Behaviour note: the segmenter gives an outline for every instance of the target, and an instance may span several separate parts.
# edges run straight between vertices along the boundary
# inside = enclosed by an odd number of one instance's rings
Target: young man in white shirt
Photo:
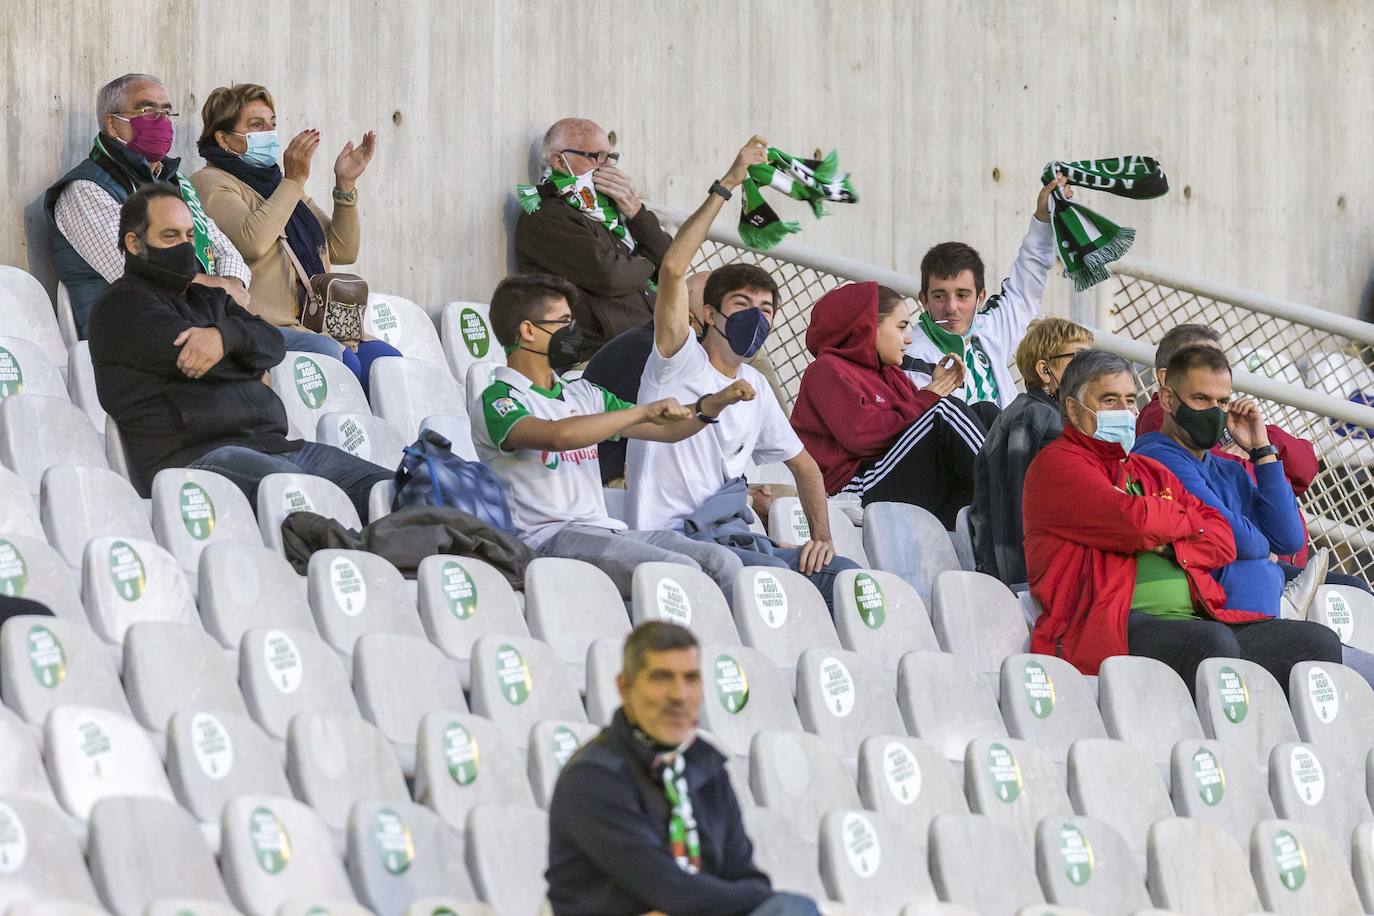
[[[599,470],[598,443],[622,436],[672,442],[696,434],[731,404],[754,397],[753,389],[743,380],[725,385],[688,407],[669,397],[638,406],[623,401],[602,387],[583,380],[567,382],[558,375],[576,364],[582,343],[571,308],[579,293],[569,282],[546,274],[508,277],[499,284],[491,300],[490,318],[494,334],[507,351],[507,365],[494,371],[494,380],[469,406],[473,437],[480,458],[508,484],[513,519],[520,536],[541,555],[586,560],[606,571],[628,598],[634,569],[641,562],[672,562],[702,569],[726,587],[743,563],[724,546],[697,541],[671,530],[630,531],[607,513]]]
[[[699,340],[689,327],[687,278],[694,257],[716,215],[747,175],[748,166],[765,161],[767,142],[756,136],[740,151],[726,175],[712,186],[705,201],[681,226],[659,267],[659,292],[655,307],[655,339],[638,393],[641,402],[669,397],[691,404],[724,386],[746,382],[756,397],[729,410],[700,435],[675,443],[631,441],[627,456],[627,520],[632,528],[682,530],[685,521],[741,478],[751,464],[785,463],[793,475],[812,538],[798,548],[756,544],[764,549],[728,545],[747,564],[790,568],[810,577],[830,604],[834,574],[857,564],[835,555],[829,527],[826,498],[821,472],[791,428],[779,402],[759,372],[745,363],[763,346],[778,303],[778,286],[767,272],[751,264],[731,264],[713,271],[705,290],[704,332]]]

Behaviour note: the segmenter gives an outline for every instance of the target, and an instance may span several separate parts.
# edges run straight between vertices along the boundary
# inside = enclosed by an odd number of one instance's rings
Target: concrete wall
[[[0,164],[6,178],[8,215],[0,220],[0,262],[42,268],[20,218],[53,179],[85,154],[95,129],[93,92],[111,77],[133,69],[161,74],[181,112],[175,153],[191,155],[202,99],[216,85],[255,80],[274,90],[284,136],[315,126],[324,133],[309,191],[327,201],[336,150],[371,127],[380,133],[379,155],[361,181],[365,251],[358,267],[374,287],[428,303],[487,296],[506,268],[512,186],[528,178],[530,143],[559,115],[591,116],[613,131],[646,199],[689,210],[752,131],[788,150],[837,147],[863,199],[817,224],[790,201],[778,207],[804,224],[801,242],[909,272],[936,241],[959,237],[979,247],[998,276],[1016,252],[1046,159],[1140,153],[1157,156],[1167,167],[1174,190],[1163,201],[1135,202],[1097,195],[1093,206],[1140,229],[1135,255],[1342,312],[1354,312],[1370,270],[1374,173],[1367,163],[1374,95],[1373,6],[1365,0],[1064,0],[1050,4],[989,0],[751,0],[275,0],[98,2],[94,0],[7,0],[0,23]]]

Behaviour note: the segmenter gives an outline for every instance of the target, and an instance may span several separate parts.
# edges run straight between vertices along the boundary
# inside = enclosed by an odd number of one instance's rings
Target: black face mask
[[[1209,450],[1217,444],[1226,428],[1227,412],[1219,407],[1196,409],[1185,404],[1175,391],[1171,390],[1178,400],[1178,404],[1172,416],[1174,420],[1192,442],[1195,448]]]
[[[153,281],[172,288],[181,289],[188,285],[193,278],[202,271],[194,246],[190,241],[166,248],[160,248],[148,245],[145,240],[143,244],[144,254],[138,255],[126,253],[126,269]]]
[[[554,372],[560,373],[570,368],[578,363],[583,342],[583,337],[575,320],[553,332],[550,336],[547,351],[539,351],[522,348],[534,353],[547,356],[550,367]],[[533,322],[538,326],[539,322]]]

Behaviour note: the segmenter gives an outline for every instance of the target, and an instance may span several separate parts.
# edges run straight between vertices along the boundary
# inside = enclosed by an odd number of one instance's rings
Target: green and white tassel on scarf
[[[751,248],[762,251],[772,248],[790,234],[800,231],[800,224],[794,221],[783,221],[763,197],[760,189],[769,187],[810,205],[816,218],[825,215],[824,201],[855,203],[858,198],[850,183],[848,174],[837,176],[838,156],[835,150],[823,159],[801,159],[769,146],[766,162],[750,166],[748,176],[742,184],[743,204],[738,230],[742,240]]]
[[[636,246],[635,240],[625,224],[615,203],[595,188],[593,182],[594,171],[589,171],[580,176],[574,176],[560,171],[546,169],[543,179],[552,183],[561,198],[570,206],[583,212],[588,218],[601,223],[633,252]],[[521,184],[516,187],[517,198],[525,213],[533,213],[540,208],[542,201],[539,192],[539,185]]]
[[[1091,209],[1067,200],[1056,189],[1051,198],[1051,218],[1058,252],[1068,277],[1073,279],[1076,290],[1082,291],[1108,278],[1107,264],[1125,255],[1134,241],[1135,231],[1132,227],[1119,226]],[[1042,175],[1042,184],[1047,184],[1058,175],[1066,176],[1070,185],[1136,199],[1149,199],[1161,196],[1168,191],[1167,177],[1161,165],[1152,157],[1134,156],[1072,161],[1054,160],[1047,164]]]

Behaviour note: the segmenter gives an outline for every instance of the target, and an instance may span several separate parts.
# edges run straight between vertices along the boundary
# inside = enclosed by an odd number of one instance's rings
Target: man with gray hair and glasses
[[[1236,559],[1235,535],[1221,513],[1189,493],[1164,464],[1131,451],[1136,434],[1136,383],[1130,362],[1103,350],[1080,351],[1064,371],[1058,392],[1064,433],[1035,457],[1026,475],[1023,498],[1026,561],[1031,590],[1043,608],[1032,635],[1031,652],[1062,656],[1089,675],[1109,656],[1127,654],[1156,658],[1173,668],[1192,692],[1200,662],[1211,657],[1243,658],[1266,668],[1286,691],[1292,666],[1301,661],[1341,662],[1341,645],[1335,633],[1315,622],[1276,619],[1261,613],[1226,609],[1226,592],[1212,574]]]
[[[523,211],[517,223],[515,239],[516,271],[522,274],[551,274],[571,282],[581,294],[573,312],[584,341],[578,357],[583,362],[614,336],[652,320],[655,295],[652,284],[671,239],[652,212],[642,204],[635,182],[618,167],[620,156],[606,132],[591,120],[570,118],[556,121],[545,134],[541,151],[542,176],[539,184],[517,186],[517,196]]]
[[[240,307],[248,306],[251,272],[239,252],[204,211],[190,181],[179,173],[180,159],[169,157],[174,137],[174,121],[178,116],[160,79],[148,74],[130,73],[111,81],[97,92],[96,104],[99,127],[89,155],[48,189],[44,198],[57,277],[66,286],[79,336],[85,339],[91,307],[108,286],[123,275],[125,263],[118,232],[120,207],[135,191],[159,181],[176,187],[191,212],[195,226],[195,250],[200,269],[193,282],[208,287],[221,287]]]

